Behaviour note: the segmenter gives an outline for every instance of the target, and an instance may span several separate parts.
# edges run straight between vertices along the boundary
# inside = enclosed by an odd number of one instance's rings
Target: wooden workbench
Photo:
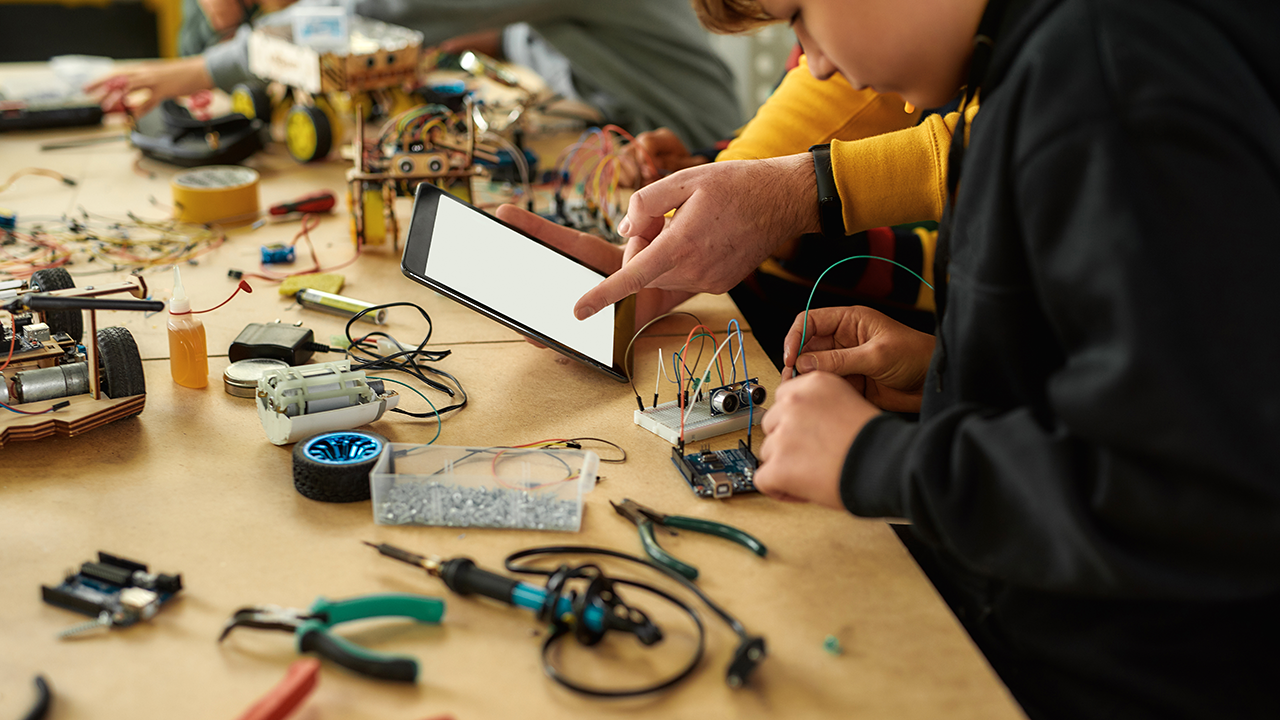
[[[374,682],[329,665],[298,718],[459,718],[643,716],[773,718],[1018,718],[1021,712],[886,524],[820,508],[750,496],[724,502],[695,499],[670,463],[670,445],[631,423],[635,402],[626,386],[544,349],[402,277],[394,252],[375,249],[347,268],[344,294],[373,302],[412,300],[427,309],[433,321],[432,347],[454,351],[440,366],[458,376],[471,396],[470,407],[444,421],[439,444],[488,446],[580,435],[605,437],[627,448],[628,463],[603,466],[604,481],[589,495],[580,533],[379,526],[371,518],[370,502],[333,506],[304,499],[291,486],[291,448],[269,445],[250,401],[225,394],[220,380],[230,340],[249,322],[302,321],[322,342],[341,330],[343,320],[300,308],[263,283],[205,318],[210,356],[210,386],[202,391],[177,387],[169,378],[164,314],[100,313],[100,325],[121,324],[132,330],[144,357],[148,394],[143,414],[78,437],[9,444],[0,450],[0,717],[20,717],[34,696],[32,677],[44,673],[55,690],[54,718],[234,718],[277,682],[297,655],[291,635],[242,629],[220,646],[215,640],[228,617],[241,606],[266,603],[305,608],[318,596],[337,598],[385,591],[424,592],[447,600],[441,627],[386,623],[343,630],[356,642],[421,659],[422,679],[412,686]],[[660,538],[665,547],[703,569],[702,587],[768,642],[769,655],[745,689],[729,689],[723,677],[737,638],[702,607],[709,634],[708,653],[692,679],[652,698],[619,702],[593,701],[564,690],[542,675],[537,662],[543,631],[526,612],[452,594],[427,574],[379,556],[359,541],[385,541],[427,554],[466,555],[495,570],[511,551],[534,545],[582,543],[639,553],[635,528],[613,513],[608,503],[628,496],[667,512],[709,517],[744,528],[769,544],[767,560],[723,541],[690,534]],[[146,178],[131,168],[136,154],[121,142],[42,154],[39,142],[111,129],[0,135],[0,176],[26,166],[48,167],[78,180],[74,189],[40,177],[25,178],[0,196],[0,204],[24,217],[86,209],[107,214],[163,215],[173,171],[144,162],[157,176]],[[39,591],[102,549],[183,575],[185,590],[150,622],[62,641],[55,634],[87,618],[43,603]],[[692,629],[641,592],[628,596],[664,622],[668,637],[659,650],[641,651],[631,639],[610,640],[595,650],[565,648],[565,664],[599,682],[629,682],[671,669],[691,647]],[[227,268],[256,269],[259,245],[290,240],[297,224],[231,233],[225,245],[182,270],[196,308],[220,302],[233,288]],[[262,173],[262,206],[321,188],[342,192],[343,163],[299,167],[275,146],[249,162]],[[672,318],[637,343],[637,383],[648,398],[656,347],[676,348],[691,326]],[[341,262],[351,253],[345,208],[312,233],[325,264]],[[396,442],[427,442],[436,430],[432,423],[393,414],[369,427]],[[737,312],[727,297],[702,296],[686,305],[718,333]],[[416,345],[425,330],[415,312],[395,308],[385,331]],[[747,360],[772,392],[778,379],[762,350],[748,337]],[[145,274],[155,298],[168,299],[171,273],[158,269]],[[829,634],[839,639],[844,654],[830,655],[822,646]],[[421,400],[404,392],[403,407],[421,410]],[[740,434],[712,441],[727,448]]]

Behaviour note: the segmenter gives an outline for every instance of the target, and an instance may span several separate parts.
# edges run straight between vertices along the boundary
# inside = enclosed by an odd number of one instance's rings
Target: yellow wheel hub
[[[254,102],[250,93],[242,88],[238,88],[231,94],[231,107],[233,112],[241,114],[250,119],[255,119],[255,113]]]
[[[302,162],[307,162],[315,157],[317,148],[317,130],[313,118],[307,113],[301,110],[302,105],[298,107],[288,115],[286,123],[286,145],[289,152],[294,158]]]

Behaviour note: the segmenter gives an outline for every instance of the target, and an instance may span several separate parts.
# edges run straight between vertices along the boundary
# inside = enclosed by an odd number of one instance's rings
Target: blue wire
[[[735,327],[742,356],[742,361],[744,372],[744,382],[751,380],[747,366],[747,362],[745,350],[743,346],[743,338],[740,325],[736,319],[731,319],[726,330],[726,334],[731,334]],[[751,440],[753,421],[753,414],[754,408],[751,393],[747,393],[747,397],[749,412],[747,434],[747,446],[751,447]],[[735,374],[734,379],[736,383],[736,363],[731,363]]]
[[[385,377],[380,377],[377,379],[387,382],[391,382],[405,387],[419,396],[431,406],[436,415],[437,427],[437,431],[434,437],[425,444],[431,445],[439,438],[441,430],[442,420],[436,407],[425,395],[405,382]]]
[[[878,256],[868,255],[857,255],[842,259],[834,263],[820,274],[815,282],[805,307],[801,342],[798,350],[802,351],[805,344],[807,331],[807,319],[812,301],[823,277],[831,270],[845,262],[858,259],[879,260],[890,263],[906,271],[918,279],[932,291],[935,287],[913,270],[905,265],[894,260]]]

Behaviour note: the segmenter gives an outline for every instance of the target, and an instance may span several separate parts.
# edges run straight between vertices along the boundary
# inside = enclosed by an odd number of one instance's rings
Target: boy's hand
[[[809,312],[804,349],[799,346],[806,316],[799,315],[784,341],[782,379],[786,381],[798,374],[823,371],[843,377],[870,402],[881,409],[899,412],[919,412],[923,385],[935,344],[934,336],[916,331],[866,307],[818,308]]]
[[[635,188],[643,187],[669,174],[683,169],[708,163],[712,159],[702,155],[692,155],[677,135],[668,128],[663,127],[637,135],[634,143],[626,146],[620,155],[619,184],[624,187]]]
[[[623,249],[599,237],[559,225],[514,205],[501,205],[496,212],[497,217],[565,253],[604,273],[615,273],[622,265]],[[690,293],[654,290],[644,290],[637,295],[636,306],[636,328],[640,327],[651,319],[669,311],[690,297]]]
[[[188,58],[141,63],[113,73],[85,86],[84,91],[91,96],[97,98],[105,112],[126,112],[136,116],[144,115],[165,99],[188,95],[213,87],[213,81],[207,70],[203,57],[195,56]],[[141,90],[147,94],[140,102],[128,96]]]
[[[619,233],[630,238],[623,256],[622,268],[582,297],[574,310],[580,320],[591,316],[604,307],[645,288],[692,292],[725,292],[744,278],[782,242],[819,228],[814,170],[810,154],[806,153],[774,159],[715,163],[682,170],[632,194],[626,218],[619,225]],[[669,224],[664,216],[677,207],[679,211]]]
[[[840,493],[840,477],[845,457],[857,434],[879,411],[842,379],[829,373],[815,372],[780,385],[775,393],[773,404],[765,413],[761,423],[766,436],[759,452],[761,465],[754,475],[754,484],[760,492],[779,500],[812,502],[836,509],[844,508]]]

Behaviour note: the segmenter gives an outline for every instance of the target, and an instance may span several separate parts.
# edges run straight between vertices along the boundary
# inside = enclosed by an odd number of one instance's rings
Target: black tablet
[[[634,295],[583,321],[576,320],[573,310],[578,299],[604,279],[605,275],[429,183],[419,184],[401,265],[404,275],[520,333],[624,382],[627,378],[623,357],[634,330]]]

